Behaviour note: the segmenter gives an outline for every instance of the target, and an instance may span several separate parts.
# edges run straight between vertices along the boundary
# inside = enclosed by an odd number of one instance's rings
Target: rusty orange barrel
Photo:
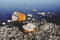
[[[26,15],[24,13],[18,12],[14,12],[12,16],[12,20],[15,21],[19,22],[20,21],[25,21],[26,19]]]

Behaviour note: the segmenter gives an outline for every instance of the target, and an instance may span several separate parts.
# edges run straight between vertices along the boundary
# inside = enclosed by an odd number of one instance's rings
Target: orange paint
[[[35,32],[35,29],[34,29],[30,31],[26,29],[25,28],[24,32],[27,33]]]
[[[26,15],[22,13],[19,12],[17,13],[18,17],[17,21],[25,21],[26,19]]]

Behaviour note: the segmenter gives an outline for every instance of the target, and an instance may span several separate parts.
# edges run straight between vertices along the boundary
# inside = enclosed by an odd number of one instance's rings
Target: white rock
[[[31,10],[34,12],[38,10],[36,9]]]
[[[28,24],[23,26],[23,28],[27,30],[32,31],[34,27],[35,28],[37,26],[32,23],[28,23]]]
[[[27,18],[27,20],[30,20],[32,18]]]
[[[27,16],[32,17],[34,15],[30,14],[27,14]]]
[[[1,24],[6,25],[6,23],[4,22]]]
[[[44,15],[45,13],[46,12],[41,12],[40,14],[40,12],[37,14]]]
[[[7,22],[12,22],[12,20],[7,20]]]

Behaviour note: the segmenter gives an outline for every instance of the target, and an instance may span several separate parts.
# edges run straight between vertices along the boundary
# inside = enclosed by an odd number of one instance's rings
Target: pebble
[[[43,24],[43,22],[42,23],[43,25],[41,26],[36,28],[38,31],[35,32],[35,33],[24,34],[23,32],[21,32],[21,30],[20,31],[18,27],[12,27],[10,28],[8,26],[2,26],[0,27],[0,40],[4,39],[3,40],[10,40],[11,39],[11,40],[31,40],[32,39],[32,40],[41,40],[41,39],[45,39],[45,40],[52,40],[55,39],[55,40],[60,40],[60,36],[59,35],[60,35],[60,32],[59,31],[60,31],[60,29],[58,27],[60,27],[60,26],[59,26],[55,24],[53,25],[53,23],[49,23],[47,24],[47,22],[44,21],[45,23]],[[51,28],[49,29],[49,27]],[[57,33],[59,33],[59,35]],[[57,34],[58,36],[56,36]],[[56,33],[56,32],[58,32]],[[53,33],[55,33],[53,34]],[[55,26],[55,27],[54,26]],[[47,27],[47,28],[46,28]],[[39,30],[40,29],[40,30]],[[52,30],[51,29],[52,29]],[[43,31],[42,31],[43,30]],[[59,31],[58,31],[59,30]]]

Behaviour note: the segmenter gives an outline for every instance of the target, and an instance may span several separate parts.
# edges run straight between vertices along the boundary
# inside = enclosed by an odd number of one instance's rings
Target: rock
[[[9,25],[3,26],[1,26],[0,29],[0,40],[60,40],[60,25],[52,24],[54,23],[49,23],[45,21],[41,21],[43,22],[41,26],[39,23],[40,26],[37,25],[36,31],[33,33],[24,34],[20,29],[19,31],[19,28],[14,26],[12,27],[7,26]],[[37,22],[37,24],[38,24],[38,23]]]

